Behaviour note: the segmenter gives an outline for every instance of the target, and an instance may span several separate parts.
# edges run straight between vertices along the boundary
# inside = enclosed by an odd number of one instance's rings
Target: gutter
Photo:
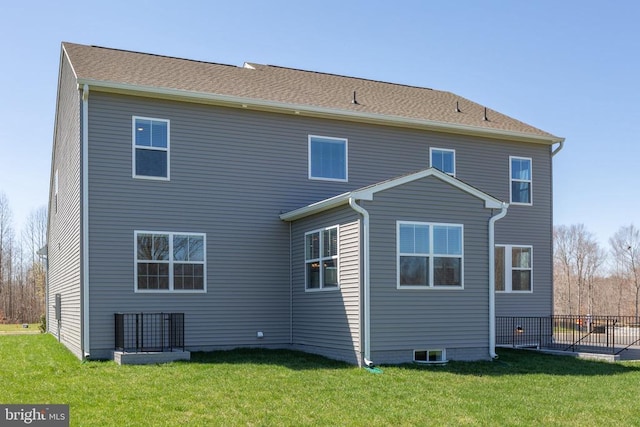
[[[355,197],[349,197],[349,204],[351,208],[362,215],[363,219],[363,286],[363,361],[366,366],[373,365],[370,361],[371,360],[370,347],[370,275],[370,261],[369,238],[369,212],[356,203]]]
[[[81,203],[81,257],[82,273],[81,277],[82,283],[81,287],[82,309],[82,327],[81,350],[84,359],[90,357],[89,310],[89,239],[88,232],[89,228],[88,219],[89,188],[88,183],[88,115],[89,93],[89,86],[85,83],[82,90],[82,144],[81,159],[82,163],[81,170],[81,192],[82,196]]]
[[[126,94],[137,93],[143,96],[182,100],[226,106],[236,108],[250,108],[258,110],[343,120],[431,130],[448,133],[487,137],[516,141],[546,144],[551,145],[565,140],[552,135],[543,135],[460,124],[442,122],[430,120],[380,114],[342,109],[298,104],[232,95],[219,94],[169,88],[124,83],[86,78],[77,78],[78,84],[90,85],[94,91],[101,91]]]
[[[495,223],[507,215],[508,204],[503,202],[500,212],[490,218],[489,223],[489,295],[489,354],[492,359],[496,359],[498,356],[495,351],[496,342],[495,319]]]

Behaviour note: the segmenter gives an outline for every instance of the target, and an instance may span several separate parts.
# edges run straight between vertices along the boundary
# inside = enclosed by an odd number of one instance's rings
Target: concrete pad
[[[130,352],[114,351],[113,357],[114,361],[120,365],[137,365],[150,364],[167,363],[182,360],[190,360],[190,351],[144,352]]]

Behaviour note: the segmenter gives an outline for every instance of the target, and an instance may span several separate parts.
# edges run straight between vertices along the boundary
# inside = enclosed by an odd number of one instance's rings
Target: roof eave
[[[77,78],[79,86],[86,84],[93,90],[128,94],[138,94],[151,97],[174,99],[233,107],[307,116],[328,118],[385,125],[423,129],[449,133],[460,134],[550,145],[563,142],[564,138],[497,129],[492,129],[444,122],[347,110],[281,102],[254,98],[160,87],[139,85],[116,82],[82,78]]]

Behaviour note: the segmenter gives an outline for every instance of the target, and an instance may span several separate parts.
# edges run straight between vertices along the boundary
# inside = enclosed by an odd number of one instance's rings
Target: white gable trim
[[[349,203],[349,199],[372,201],[376,193],[409,183],[427,177],[432,176],[457,188],[485,202],[485,208],[490,209],[502,209],[504,205],[503,202],[485,193],[480,190],[434,168],[430,168],[421,171],[379,183],[374,185],[350,192],[344,193],[280,215],[280,218],[285,221],[293,221]]]

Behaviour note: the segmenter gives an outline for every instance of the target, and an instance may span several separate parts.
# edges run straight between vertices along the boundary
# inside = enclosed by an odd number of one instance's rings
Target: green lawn
[[[396,426],[409,425],[492,425],[554,425],[596,426],[603,425],[640,425],[640,363],[611,364],[521,351],[501,350],[499,361],[470,363],[452,362],[445,366],[415,366],[383,367],[384,374],[372,374],[363,369],[302,353],[283,351],[245,350],[192,354],[192,361],[152,366],[119,366],[112,362],[80,362],[49,335],[0,335],[0,403],[65,403],[70,405],[71,425],[170,426],[193,425],[289,425],[293,426],[316,425]]]
[[[28,328],[23,328],[22,324],[0,324],[0,335],[5,334],[35,334],[40,333],[39,324],[35,323],[33,324],[29,324]]]

